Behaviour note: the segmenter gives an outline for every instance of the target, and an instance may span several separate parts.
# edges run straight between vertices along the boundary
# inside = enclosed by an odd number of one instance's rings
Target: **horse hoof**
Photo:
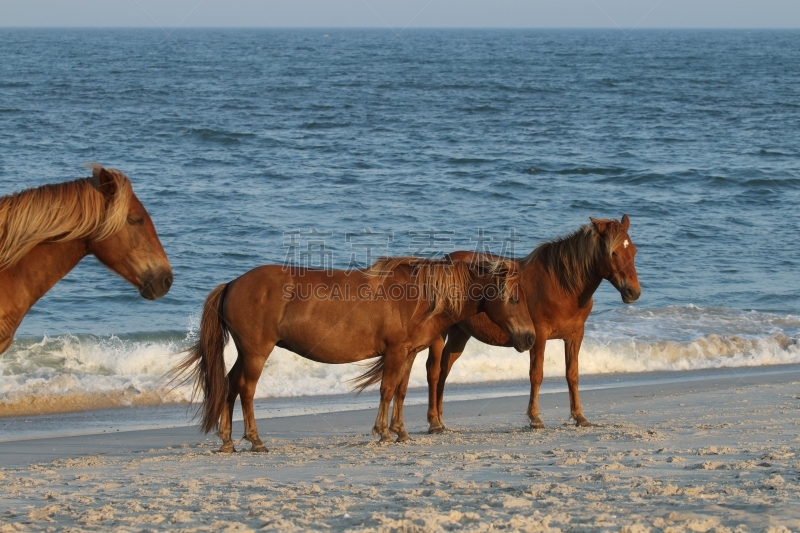
[[[433,427],[430,427],[428,433],[431,434],[439,434],[443,433],[445,428],[443,426],[439,426],[435,427],[431,426]]]
[[[234,445],[231,443],[224,443],[219,450],[219,453],[234,453],[235,451]]]
[[[392,443],[395,441],[394,440],[391,434],[383,434],[378,442],[383,443]]]
[[[576,427],[592,427],[593,425],[592,423],[588,421],[585,417],[581,416],[580,416],[576,418]]]
[[[399,443],[407,442],[412,441],[412,439],[407,433],[403,433],[405,434],[398,435],[396,442]]]
[[[541,419],[537,416],[537,417],[531,419],[530,424],[530,428],[535,429],[543,429],[546,427],[545,426]]]
[[[254,444],[251,449],[251,452],[255,452],[264,453],[268,452],[268,450],[264,444]]]

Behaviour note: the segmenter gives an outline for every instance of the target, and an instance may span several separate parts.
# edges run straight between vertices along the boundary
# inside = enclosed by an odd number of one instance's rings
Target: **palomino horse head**
[[[96,256],[103,264],[137,287],[142,297],[150,300],[154,300],[166,294],[172,285],[173,277],[171,266],[160,242],[151,218],[142,204],[132,191],[126,194],[122,189],[130,186],[122,173],[115,169],[106,169],[99,165],[91,165],[93,172],[93,184],[107,198],[107,205],[112,205],[116,195],[121,195],[116,199],[123,201],[125,205],[115,206],[121,211],[114,216],[126,217],[120,228],[109,235],[102,235],[98,238],[89,240],[89,252]]]
[[[641,289],[634,263],[634,259],[637,249],[628,235],[630,221],[627,215],[623,215],[621,221],[613,220],[603,220],[591,219],[592,224],[600,236],[603,243],[598,261],[598,267],[603,278],[608,280],[620,293],[624,303],[633,303],[640,297]]]
[[[525,294],[520,283],[521,277],[516,262],[501,260],[489,269],[493,281],[483,288],[483,294],[482,311],[486,313],[489,319],[503,329],[518,352],[528,351],[532,348],[536,338],[535,328],[531,319]]]

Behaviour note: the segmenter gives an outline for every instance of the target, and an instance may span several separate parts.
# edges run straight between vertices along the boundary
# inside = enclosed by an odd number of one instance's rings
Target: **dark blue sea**
[[[438,254],[474,247],[481,234],[492,251],[525,255],[537,244],[575,230],[589,219],[630,217],[642,298],[626,306],[608,282],[599,289],[581,355],[581,373],[656,372],[800,363],[800,212],[800,31],[412,30],[179,30],[2,29],[0,41],[0,194],[89,175],[80,163],[93,161],[125,171],[153,218],[176,275],[169,295],[153,303],[89,257],[30,310],[11,349],[0,357],[0,406],[7,415],[36,397],[45,413],[72,399],[76,411],[113,401],[137,407],[187,399],[188,389],[165,392],[158,380],[195,336],[203,299],[212,288],[262,263],[280,263],[298,252],[345,269],[351,261],[365,263],[368,245],[376,255]],[[258,397],[344,394],[362,367],[319,365],[276,349],[259,384]],[[456,384],[527,380],[528,357],[507,349],[486,347],[473,340],[451,378]],[[562,342],[552,340],[547,350],[546,375],[563,376]],[[424,385],[424,360],[420,356],[412,376],[412,386]]]

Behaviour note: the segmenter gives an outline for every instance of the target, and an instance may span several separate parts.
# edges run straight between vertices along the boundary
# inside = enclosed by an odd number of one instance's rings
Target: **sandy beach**
[[[566,393],[544,394],[541,402],[547,429],[529,430],[523,413],[527,398],[518,396],[447,403],[445,415],[451,429],[443,435],[425,435],[424,406],[410,406],[406,415],[414,442],[380,446],[369,434],[375,411],[363,410],[260,420],[261,433],[270,451],[266,455],[242,451],[233,455],[217,454],[218,439],[199,435],[190,427],[18,441],[0,443],[2,497],[0,531],[114,530],[241,531],[450,531],[557,531],[561,530],[682,531],[800,531],[800,369],[785,366],[781,372],[761,375],[745,369],[728,378],[586,391],[582,400],[596,427],[577,428],[568,423]],[[250,446],[239,441],[240,451]]]

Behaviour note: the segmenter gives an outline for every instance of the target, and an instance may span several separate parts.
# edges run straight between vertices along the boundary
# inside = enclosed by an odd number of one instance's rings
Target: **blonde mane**
[[[511,293],[511,286],[519,281],[520,273],[515,261],[510,260],[486,257],[470,261],[454,261],[447,259],[430,259],[410,257],[380,258],[364,272],[369,276],[379,276],[382,281],[389,276],[397,269],[405,266],[410,267],[419,289],[420,299],[429,302],[429,314],[437,314],[443,312],[455,315],[460,314],[468,298],[470,286],[476,276],[494,276],[498,285],[499,296],[507,300]]]
[[[50,184],[16,193],[0,198],[0,270],[11,267],[36,246],[46,242],[60,242],[89,237],[95,240],[102,240],[119,231],[126,222],[130,198],[133,194],[131,183],[121,171],[114,169],[104,169],[112,177],[116,192],[109,198],[100,193],[98,177],[102,167],[96,164],[93,168],[93,177],[57,184]]]
[[[369,276],[377,276],[382,281],[388,277],[398,268],[407,267],[412,268],[412,275],[416,280],[420,296],[417,305],[424,299],[429,303],[428,314],[447,312],[454,315],[460,314],[469,295],[470,285],[476,277],[493,276],[498,287],[500,297],[506,301],[512,294],[520,280],[521,272],[516,261],[499,257],[481,255],[470,260],[457,260],[443,259],[437,260],[409,257],[381,258],[363,272]],[[354,389],[359,393],[368,387],[381,381],[385,365],[385,357],[381,356],[361,375],[351,380],[354,384]]]
[[[617,247],[624,236],[621,223],[616,220],[608,220],[607,229],[602,239],[593,224],[587,224],[570,234],[541,244],[520,261],[521,268],[535,261],[539,261],[545,269],[551,272],[567,294],[574,294],[588,283],[594,272],[599,254],[610,254]]]

